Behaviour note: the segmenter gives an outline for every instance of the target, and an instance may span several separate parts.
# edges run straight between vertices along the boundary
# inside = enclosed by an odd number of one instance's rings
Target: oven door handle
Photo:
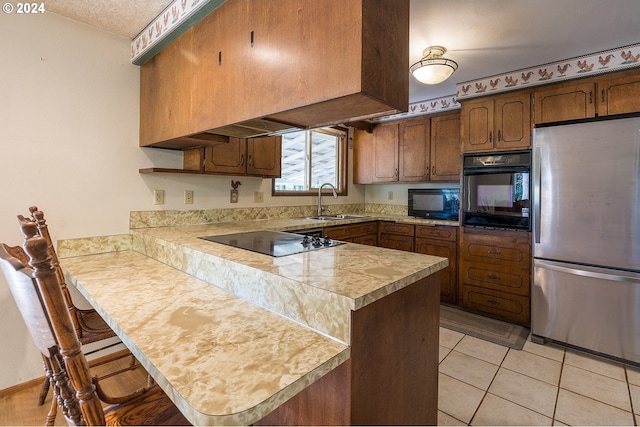
[[[536,147],[534,150],[534,199],[533,203],[534,211],[534,235],[535,243],[540,243],[541,229],[540,231],[541,221],[541,174],[542,172],[540,147]]]

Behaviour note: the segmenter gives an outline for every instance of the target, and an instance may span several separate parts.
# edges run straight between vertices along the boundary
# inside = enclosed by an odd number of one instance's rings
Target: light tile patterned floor
[[[439,411],[438,425],[637,425],[640,420],[640,368],[628,366],[580,352],[553,345],[540,345],[527,341],[523,350],[514,350],[440,327]]]

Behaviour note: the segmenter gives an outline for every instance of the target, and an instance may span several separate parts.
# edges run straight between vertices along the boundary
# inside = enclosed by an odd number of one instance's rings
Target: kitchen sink
[[[306,219],[319,220],[343,220],[350,219],[365,218],[368,216],[364,215],[340,214],[338,215],[334,215],[316,216],[306,217]]]

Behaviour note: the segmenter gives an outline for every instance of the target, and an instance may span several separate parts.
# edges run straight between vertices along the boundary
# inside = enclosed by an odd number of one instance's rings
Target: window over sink
[[[331,128],[320,128],[318,129],[289,132],[282,135],[282,166],[281,177],[273,179],[272,190],[272,195],[317,195],[318,188],[325,183],[330,183],[334,185],[338,194],[347,195],[347,152],[346,147],[347,133],[345,129]]]

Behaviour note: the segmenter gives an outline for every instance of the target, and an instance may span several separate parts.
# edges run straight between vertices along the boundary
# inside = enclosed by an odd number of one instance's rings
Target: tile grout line
[[[567,353],[565,349],[562,355],[561,368],[560,372],[560,376],[558,379],[558,383],[556,387],[556,394],[552,419],[552,426],[556,421],[556,416],[557,408],[559,397],[560,385],[562,380],[562,376],[564,371],[566,357]]]
[[[503,363],[509,353],[512,349],[510,347],[503,357],[492,379],[484,392],[484,394],[472,416],[470,420],[468,425],[471,425],[471,423],[475,417],[486,397],[489,392],[489,390],[502,366]]]

